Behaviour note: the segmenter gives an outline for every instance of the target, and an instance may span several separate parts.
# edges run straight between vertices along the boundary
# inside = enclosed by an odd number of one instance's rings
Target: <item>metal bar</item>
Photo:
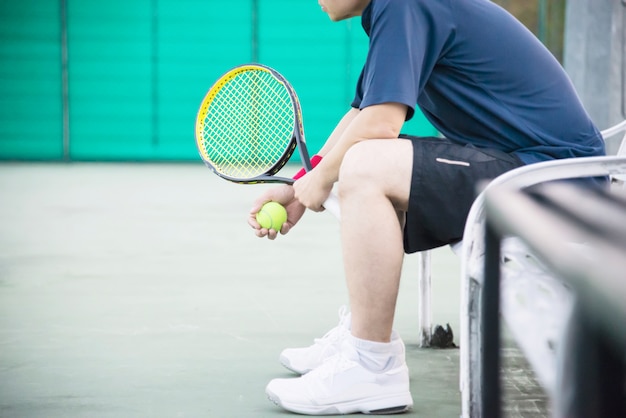
[[[578,225],[556,208],[549,208],[526,194],[500,188],[491,190],[485,202],[489,223],[501,233],[512,234],[521,238],[536,255],[554,272],[565,279],[579,294],[584,294],[588,301],[593,301],[593,309],[598,320],[598,326],[604,327],[616,339],[615,343],[626,347],[626,289],[623,273],[626,269],[625,248],[607,239],[600,231],[592,232],[585,227]],[[576,256],[569,243],[586,243],[585,257]],[[546,195],[559,193],[563,185],[549,185]],[[621,217],[614,219],[615,224],[626,224],[626,210]],[[615,321],[615,318],[625,318],[625,322]],[[572,205],[579,205],[581,200],[575,200]],[[590,216],[603,216],[594,211]]]
[[[419,314],[420,340],[420,347],[430,347],[432,338],[431,296],[431,255],[430,251],[422,251],[417,254],[417,258],[419,266],[418,277],[419,292],[418,297]]]
[[[571,320],[566,335],[566,340],[561,344],[568,349],[563,351],[562,368],[565,374],[561,378],[556,399],[554,400],[556,416],[572,418],[603,417],[626,417],[626,407],[623,391],[624,387],[623,383],[626,372],[624,365],[623,353],[615,348],[595,325],[584,306],[580,301],[574,307]]]
[[[626,268],[626,241],[611,237],[611,226],[594,219],[608,212],[597,207],[605,199],[610,200],[610,194],[590,205],[585,194],[596,195],[583,187],[578,187],[578,196],[570,194],[572,185],[545,184],[523,193],[504,187],[491,189],[485,199],[488,227],[486,239],[486,253],[484,297],[493,297],[495,272],[495,245],[498,235],[511,234],[520,237],[554,274],[567,282],[576,294],[580,311],[570,331],[570,340],[558,345],[571,360],[560,370],[571,374],[561,379],[562,386],[557,388],[556,396],[562,410],[559,415],[580,418],[590,416],[626,416],[626,405],[623,393],[626,366],[623,355],[626,345],[626,286],[623,279]],[[494,339],[485,335],[483,350],[483,373],[491,373],[484,378],[483,390],[484,416],[497,416],[498,411],[494,409],[500,400],[491,398],[499,393],[493,357]],[[608,216],[618,228],[626,223],[626,209]],[[491,316],[486,316],[483,320],[484,326],[483,333],[492,333],[494,326]],[[626,206],[619,198],[605,204]],[[482,306],[489,307],[494,302],[485,301]],[[498,315],[492,311],[484,309],[485,314]],[[584,252],[579,247],[580,243],[585,243]]]
[[[624,396],[624,378],[626,375],[626,368],[624,362],[623,352],[618,352],[610,340],[596,332],[596,336],[600,337],[595,340],[598,365],[598,378],[595,380],[597,393],[599,410],[596,416],[613,417],[626,417],[626,400]],[[582,357],[577,361],[586,361]]]
[[[481,305],[483,324],[482,339],[481,384],[482,388],[481,393],[482,415],[486,417],[497,418],[501,417],[501,410],[500,399],[501,395],[500,380],[500,327],[499,323],[500,285],[500,239],[495,230],[487,223],[485,235],[485,270]]]

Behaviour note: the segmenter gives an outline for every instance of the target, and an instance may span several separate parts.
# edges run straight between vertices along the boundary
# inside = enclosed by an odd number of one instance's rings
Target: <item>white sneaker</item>
[[[272,380],[266,387],[266,393],[270,400],[286,410],[302,414],[313,415],[348,414],[354,413],[375,414],[392,414],[406,412],[412,408],[413,402],[409,388],[409,372],[406,365],[403,347],[395,350],[401,350],[401,354],[394,354],[393,363],[383,372],[373,372],[362,366],[358,361],[358,354],[353,346],[347,341],[342,344],[340,352],[325,361],[321,366],[298,378]]]
[[[351,315],[346,306],[342,306],[339,310],[339,324],[334,328],[329,331],[322,337],[314,339],[314,344],[308,347],[300,348],[288,348],[282,351],[279,357],[280,363],[285,367],[290,370],[300,374],[305,374],[321,365],[324,360],[338,353],[341,343],[350,332]]]

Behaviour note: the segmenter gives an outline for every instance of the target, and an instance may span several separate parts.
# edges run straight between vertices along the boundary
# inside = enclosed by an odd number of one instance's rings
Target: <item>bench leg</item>
[[[460,389],[462,396],[462,418],[482,418],[482,408],[481,389],[482,371],[481,366],[482,344],[481,323],[481,299],[482,285],[473,278],[467,277],[467,281],[463,289],[463,296],[461,308],[462,321],[460,349]]]
[[[420,339],[420,347],[430,347],[432,338],[431,297],[431,255],[430,251],[424,251],[417,254],[419,267],[418,276],[419,293],[418,297],[419,315]]]

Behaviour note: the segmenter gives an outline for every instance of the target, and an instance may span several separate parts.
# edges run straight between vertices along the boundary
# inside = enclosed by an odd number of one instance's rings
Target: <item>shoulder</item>
[[[368,9],[366,19],[368,24],[375,28],[380,25],[390,24],[394,27],[403,27],[408,30],[420,31],[428,27],[438,26],[442,24],[449,25],[452,19],[452,14],[450,8],[450,0],[372,0]]]
[[[372,0],[370,5],[372,15],[375,16],[387,13],[411,13],[415,12],[430,13],[433,11],[439,11],[450,7],[450,0]]]
[[[437,54],[440,48],[453,36],[456,25],[450,6],[455,0],[372,0],[368,8],[364,13],[362,21],[364,30],[372,40],[379,39],[385,44],[393,43],[399,40],[404,40],[401,45],[412,50],[417,48],[435,50]]]

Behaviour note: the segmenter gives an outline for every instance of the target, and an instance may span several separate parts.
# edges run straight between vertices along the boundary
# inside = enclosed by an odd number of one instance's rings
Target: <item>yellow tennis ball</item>
[[[279,231],[284,223],[287,219],[287,214],[286,210],[280,203],[271,201],[263,205],[261,209],[256,215],[256,219],[259,224],[264,228],[269,229],[273,229]]]

